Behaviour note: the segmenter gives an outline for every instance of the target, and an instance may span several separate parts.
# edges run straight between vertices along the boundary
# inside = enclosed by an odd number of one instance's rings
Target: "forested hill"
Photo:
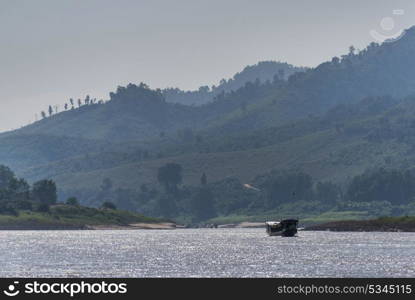
[[[192,91],[186,91],[176,88],[166,88],[161,91],[167,102],[178,103],[188,105],[202,105],[213,101],[218,94],[235,91],[244,86],[246,83],[251,82],[264,83],[268,81],[270,82],[274,81],[275,75],[282,79],[287,80],[292,75],[297,72],[304,72],[307,68],[293,66],[287,63],[272,61],[261,61],[259,63],[245,67],[242,71],[237,73],[230,80],[222,79],[217,86],[201,86],[198,90]]]
[[[279,73],[270,80],[247,82],[237,89],[217,94],[212,102],[198,106],[192,106],[168,102],[163,90],[153,90],[145,84],[130,84],[111,93],[108,101],[95,102],[87,98],[76,107],[67,104],[65,111],[55,114],[51,108],[43,120],[15,131],[0,134],[0,163],[12,167],[18,174],[32,181],[50,177],[58,182],[63,194],[74,194],[98,206],[104,194],[101,183],[109,178],[120,199],[129,199],[136,204],[125,204],[124,208],[145,209],[151,214],[160,202],[166,200],[156,174],[161,167],[173,162],[179,164],[183,171],[182,186],[199,186],[202,174],[206,173],[209,183],[218,184],[217,194],[238,201],[245,196],[239,194],[233,198],[227,192],[229,188],[240,188],[243,182],[253,182],[255,178],[274,169],[305,171],[317,181],[331,180],[345,187],[350,179],[371,168],[388,167],[401,170],[410,168],[415,162],[414,149],[415,97],[415,28],[410,28],[400,40],[379,45],[373,43],[360,52],[351,47],[349,53],[306,71],[295,73],[286,79],[285,74]],[[143,202],[135,203],[139,193]],[[187,209],[185,201],[178,211]],[[156,200],[154,190],[160,191]],[[229,208],[226,213],[237,212]],[[184,187],[180,191],[188,195]],[[137,191],[144,184],[143,190]]]
[[[244,111],[249,113],[235,113],[231,116],[227,116],[223,123],[222,131],[234,128],[246,128],[248,119],[251,127],[261,128],[273,125],[280,125],[295,119],[300,119],[312,115],[316,116],[326,112],[333,107],[339,104],[346,104],[355,103],[368,96],[379,96],[388,95],[396,97],[404,97],[415,92],[415,48],[415,27],[407,30],[402,38],[394,42],[387,42],[380,45],[372,43],[365,49],[357,52],[352,46],[349,53],[340,57],[334,57],[331,61],[323,63],[316,68],[292,75],[287,82],[269,96],[261,99],[256,99],[244,106]],[[232,95],[228,95],[225,99],[232,99]]]
[[[65,136],[98,140],[104,140],[117,142],[121,141],[150,139],[159,135],[164,131],[172,131],[192,124],[192,107],[167,103],[159,91],[150,89],[144,84],[136,85],[130,84],[126,87],[118,87],[116,92],[110,93],[109,101],[98,103],[86,103],[78,108],[72,108],[57,114],[53,113],[41,120],[16,131],[2,134],[0,136],[42,134],[42,135]]]
[[[161,90],[152,90],[144,84],[137,85],[131,84],[126,87],[118,87],[116,92],[110,94],[109,101],[101,103],[89,102],[77,109],[70,109],[58,114],[53,114],[49,117],[7,135],[29,134],[63,136],[116,141],[145,140],[153,139],[163,136],[177,137],[178,131],[190,128],[195,130],[229,133],[250,129],[258,129],[281,125],[302,118],[321,115],[337,105],[356,103],[365,97],[389,95],[398,98],[415,93],[415,28],[411,28],[399,41],[379,45],[372,43],[368,48],[357,53],[353,48],[348,54],[324,63],[313,69],[295,73],[286,81],[281,74],[263,83],[259,81],[246,83],[237,90],[217,95],[213,102],[197,107],[175,104],[167,102]]]
[[[176,89],[152,90],[145,83],[130,84],[125,87],[119,86],[115,91],[110,93],[108,101],[96,101],[88,96],[83,100],[76,101],[72,99],[64,105],[65,111],[58,113],[54,112],[53,105],[41,112],[43,119],[33,124],[16,131],[0,135],[0,137],[14,135],[42,135],[65,136],[98,140],[124,141],[153,139],[172,132],[176,134],[178,130],[186,128],[195,128],[202,129],[207,126],[209,122],[240,108],[242,103],[261,96],[268,92],[275,81],[285,81],[288,76],[304,69],[295,67],[286,63],[268,61],[249,66],[229,80],[222,79],[220,85],[211,89],[207,87],[202,87],[196,92],[186,92]],[[190,93],[196,97],[209,98],[209,101],[202,101],[197,103],[200,107],[196,107],[182,104],[194,104],[186,100]],[[221,101],[228,94],[237,95],[238,100]]]

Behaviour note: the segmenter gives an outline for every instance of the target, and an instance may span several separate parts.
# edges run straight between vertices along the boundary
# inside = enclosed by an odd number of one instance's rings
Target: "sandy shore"
[[[167,223],[137,223],[126,225],[87,225],[86,228],[88,230],[137,230],[142,229],[163,230],[168,230],[172,229],[181,228],[181,226],[177,225],[174,223],[169,223],[165,222]]]
[[[219,225],[218,228],[264,228],[265,226],[264,222],[240,222],[242,223],[231,224],[227,224]]]
[[[0,230],[171,230],[175,229],[186,228],[185,226],[169,222],[162,222],[158,223],[134,223],[126,225],[104,224],[106,225],[72,225],[68,224],[62,225],[54,225],[56,224],[44,225],[32,224],[20,225],[0,226]],[[264,222],[240,222],[242,223],[227,224],[219,225],[218,228],[264,228]]]

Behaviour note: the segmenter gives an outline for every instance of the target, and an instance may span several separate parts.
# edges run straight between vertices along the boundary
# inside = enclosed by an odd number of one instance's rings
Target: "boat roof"
[[[266,224],[267,225],[272,225],[270,226],[275,225],[281,224],[279,223],[281,222],[274,221],[269,221],[265,222]]]
[[[265,222],[266,225],[270,225],[270,226],[274,225],[274,226],[279,224],[282,223],[298,223],[298,220],[296,219],[285,219],[280,221],[269,221]]]

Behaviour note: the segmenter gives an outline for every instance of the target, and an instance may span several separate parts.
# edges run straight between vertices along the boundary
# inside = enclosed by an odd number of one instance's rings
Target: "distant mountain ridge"
[[[249,82],[257,82],[262,84],[268,81],[273,82],[275,76],[285,80],[295,73],[299,72],[303,72],[308,69],[304,67],[297,67],[287,63],[272,61],[261,61],[259,63],[245,67],[242,71],[237,73],[230,80],[222,79],[217,86],[213,85],[212,87],[206,86],[201,86],[198,90],[192,91],[184,91],[177,88],[166,88],[161,91],[167,102],[184,104],[185,105],[194,105],[199,106],[213,101],[218,94],[235,91],[242,87]]]
[[[159,167],[172,161],[180,163],[184,170],[184,184],[199,185],[201,172],[206,172],[211,182],[236,177],[247,182],[256,176],[273,169],[298,169],[307,171],[319,180],[333,179],[342,184],[350,177],[374,166],[408,167],[415,163],[414,149],[415,97],[415,28],[410,28],[400,40],[380,45],[372,44],[359,53],[352,52],[302,72],[294,72],[288,79],[280,74],[271,79],[248,81],[239,86],[256,68],[248,67],[231,81],[221,82],[223,90],[205,104],[194,106],[168,102],[165,90],[153,90],[144,84],[118,87],[106,103],[93,103],[57,114],[16,131],[0,134],[0,163],[5,163],[30,180],[53,177],[65,193],[84,189],[92,193],[100,188],[101,181],[110,177],[117,188],[137,189],[142,184],[157,184],[156,173]],[[263,63],[262,68],[274,67],[274,63]],[[273,72],[265,72],[268,77]]]
[[[351,53],[324,63],[313,69],[308,69],[304,72],[295,72],[296,68],[291,65],[271,62],[264,62],[246,68],[231,80],[222,82],[219,88],[223,90],[212,102],[196,107],[168,102],[162,90],[152,90],[144,84],[137,85],[131,84],[126,87],[118,87],[116,92],[110,94],[110,100],[103,104],[94,103],[57,114],[16,131],[12,134],[38,134],[63,136],[120,141],[157,139],[161,135],[177,135],[178,131],[188,128],[196,130],[227,133],[241,130],[266,128],[272,126],[276,126],[312,115],[320,115],[339,104],[355,103],[368,96],[380,96],[389,95],[400,98],[415,93],[415,60],[413,56],[415,49],[415,28],[410,28],[401,39],[393,43],[386,43],[379,45],[373,43],[366,49],[357,53]],[[294,72],[286,81],[286,75],[276,74],[272,80],[243,82],[265,69],[263,77],[269,76],[282,65]],[[222,92],[240,86],[237,90]]]
[[[388,95],[399,98],[415,93],[415,60],[413,54],[415,50],[415,26],[406,31],[402,38],[396,42],[379,45],[375,43],[370,44],[366,49],[357,53],[350,53],[339,58],[335,57],[331,60],[305,72],[296,73],[290,77],[287,83],[274,90],[272,94],[261,99],[257,99],[247,108],[249,115],[239,113],[226,120],[222,126],[221,131],[233,128],[246,128],[248,118],[251,127],[259,128],[276,125],[281,125],[292,120],[299,119],[312,115],[321,115],[337,105],[355,103],[368,96],[381,96]],[[228,95],[228,99],[233,96]]]

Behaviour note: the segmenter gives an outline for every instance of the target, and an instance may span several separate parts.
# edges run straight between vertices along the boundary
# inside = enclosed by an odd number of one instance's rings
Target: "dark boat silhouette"
[[[268,221],[265,223],[266,227],[266,232],[267,232],[269,236],[278,236],[291,237],[296,235],[298,230],[297,231],[298,220],[296,219],[284,219],[279,222],[275,221]]]

